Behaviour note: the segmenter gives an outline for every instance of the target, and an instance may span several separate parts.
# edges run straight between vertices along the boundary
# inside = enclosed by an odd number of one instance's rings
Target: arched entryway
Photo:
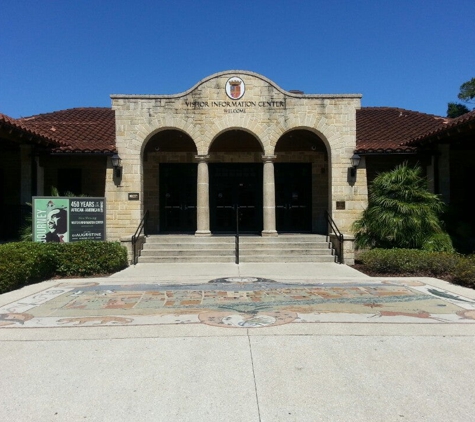
[[[236,129],[227,131],[219,135],[212,143],[209,149],[209,191],[210,225],[211,233],[217,234],[222,233],[234,233],[238,228],[241,233],[261,233],[263,225],[263,167],[262,160],[263,150],[258,140],[251,134],[245,131]]]
[[[303,129],[296,129],[285,133],[278,141],[275,150],[276,159],[274,165],[275,181],[276,227],[278,233],[292,232],[304,232],[326,233],[325,211],[328,210],[328,182],[329,178],[328,155],[325,144],[319,136],[311,131]]]
[[[197,194],[197,165],[195,158],[197,151],[196,146],[191,137],[181,131],[171,129],[161,131],[150,138],[145,147],[143,153],[144,185],[144,208],[149,211],[148,229],[149,233],[192,233],[196,232]]]
[[[213,140],[206,155],[198,155],[195,143],[190,136],[179,130],[169,129],[158,132],[149,139],[143,150],[144,208],[150,212],[148,227],[149,233],[182,233],[215,234],[234,233],[238,225],[241,233],[257,234],[298,233],[326,233],[325,211],[329,209],[329,171],[327,147],[322,139],[310,130],[296,129],[285,133],[277,142],[273,156],[265,156],[261,142],[255,135],[238,128],[224,131]]]

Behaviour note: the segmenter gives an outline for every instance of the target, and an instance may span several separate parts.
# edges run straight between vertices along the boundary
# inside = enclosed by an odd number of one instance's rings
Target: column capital
[[[277,157],[276,155],[263,155],[262,158],[263,161],[266,162],[274,162]]]
[[[210,156],[211,155],[195,155],[195,159],[200,162],[207,162],[209,160]]]

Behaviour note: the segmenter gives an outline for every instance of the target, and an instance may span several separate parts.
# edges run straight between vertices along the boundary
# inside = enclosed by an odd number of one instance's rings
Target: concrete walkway
[[[0,419],[24,421],[300,421],[465,421],[473,419],[475,398],[475,292],[431,278],[375,279],[339,264],[141,264],[105,278],[51,280],[0,296]]]

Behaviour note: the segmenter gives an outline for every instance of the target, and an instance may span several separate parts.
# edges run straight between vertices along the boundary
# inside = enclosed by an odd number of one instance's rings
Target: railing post
[[[133,252],[133,265],[136,265],[137,261],[137,253],[136,249],[137,239],[139,238],[142,231],[143,229],[144,235],[145,237],[147,232],[147,231],[146,227],[148,219],[148,215],[149,213],[147,209],[138,227],[131,240]]]
[[[136,242],[135,233],[132,237],[132,242],[133,258],[133,265],[136,265]]]
[[[239,206],[237,203],[235,207],[236,211],[236,222],[235,249],[235,263],[238,264],[240,263],[239,250]]]
[[[328,228],[328,236],[331,242],[331,233],[334,232],[334,236],[337,241],[337,246],[335,249],[337,256],[338,263],[341,264],[343,263],[343,248],[344,236],[339,230],[329,213],[326,210],[325,214],[327,218]],[[333,241],[332,244],[333,246]]]

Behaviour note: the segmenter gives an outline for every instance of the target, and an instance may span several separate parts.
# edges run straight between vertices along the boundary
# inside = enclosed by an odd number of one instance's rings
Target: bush
[[[47,279],[53,276],[55,272],[55,258],[58,245],[20,242],[21,243],[12,243],[0,245],[0,292],[12,290],[30,282]]]
[[[418,274],[423,273],[429,275],[438,276],[452,273],[460,257],[456,254],[441,252],[434,252],[412,249],[374,249],[361,253],[359,260],[371,271],[382,274]]]
[[[116,243],[92,241],[82,241],[78,242],[64,244],[65,248],[61,252],[57,261],[57,275],[66,276],[86,276],[98,274],[106,274],[115,272],[127,266],[127,250],[117,242]]]
[[[411,168],[406,162],[393,170],[379,174],[372,182],[370,186],[368,207],[363,211],[361,218],[353,222],[353,230],[355,234],[355,247],[360,248],[406,248],[421,249],[426,241],[439,234],[445,233],[438,215],[443,211],[444,206],[440,198],[427,190],[427,182],[421,175],[423,170],[418,166]]]
[[[432,236],[425,240],[422,246],[423,250],[435,252],[445,252],[454,253],[455,251],[452,242],[451,237],[446,233],[439,233]]]
[[[411,249],[373,249],[360,253],[359,260],[369,272],[376,274],[403,275],[430,276],[440,278],[468,287],[475,288],[475,255],[465,256],[453,253],[443,252],[435,252]]]
[[[454,283],[460,284],[468,287],[475,288],[475,255],[470,255],[461,258],[457,264],[454,272],[453,279]]]
[[[11,291],[24,285],[48,279],[57,275],[64,276],[83,276],[112,273],[127,267],[127,251],[118,243],[85,241],[61,244],[53,243],[20,242],[0,245],[0,293]]]

